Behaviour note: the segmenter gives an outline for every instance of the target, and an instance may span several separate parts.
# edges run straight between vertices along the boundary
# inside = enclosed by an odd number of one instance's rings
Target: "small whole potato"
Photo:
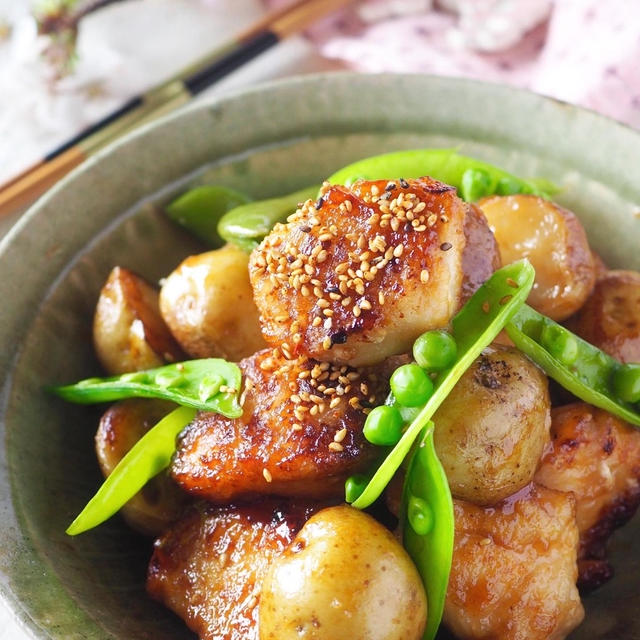
[[[530,195],[519,194],[507,196],[494,196],[481,200],[478,204],[485,215],[498,243],[503,263],[508,264],[527,257],[536,270],[535,282],[528,301],[535,309],[557,321],[564,320],[580,308],[592,290],[595,280],[595,264],[583,227],[573,213],[545,199]]]
[[[248,265],[249,258],[247,254],[232,244],[225,247],[187,258],[165,280],[160,293],[160,308],[163,317],[175,337],[185,351],[194,358],[221,357],[234,361],[238,361],[253,354],[266,346],[261,334],[258,318],[258,311],[253,299],[253,292],[249,282]]]
[[[389,531],[370,516],[349,506],[339,506],[322,510],[308,520],[286,551],[273,562],[263,582],[259,611],[259,640],[417,640],[422,637],[427,615],[427,604],[424,588],[417,570],[406,552]]]
[[[158,367],[169,361],[183,360],[184,355],[161,317],[158,304],[158,291],[143,278],[122,267],[114,267],[100,293],[93,321],[93,337],[96,353],[102,365],[109,374],[114,375]]]
[[[567,326],[587,341],[595,345],[613,357],[625,363],[640,362],[640,272],[615,270],[608,272],[598,280],[592,294],[577,314],[568,321]]]
[[[148,430],[175,408],[173,403],[160,400],[142,399],[129,399],[114,404],[102,416],[95,438],[96,453],[101,470],[105,477],[109,476],[115,467],[125,455]],[[163,532],[182,512],[189,499],[187,495],[179,489],[167,473],[161,473],[146,484],[144,488],[128,501],[122,510],[122,515],[131,527],[144,535],[155,536]]]
[[[550,403],[547,377],[521,353],[512,348],[495,345],[485,350],[465,373],[434,415],[434,441],[436,450],[445,470],[454,496],[481,505],[494,504],[518,491],[532,480],[545,446],[549,440],[550,422]]]

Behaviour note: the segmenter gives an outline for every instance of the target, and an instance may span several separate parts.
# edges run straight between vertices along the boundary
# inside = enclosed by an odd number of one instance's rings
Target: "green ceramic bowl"
[[[120,264],[156,280],[171,271],[185,256],[201,247],[173,227],[153,206],[188,186],[206,181],[229,185],[260,198],[288,192],[318,181],[346,163],[371,154],[404,148],[448,146],[500,165],[519,175],[550,177],[565,189],[557,199],[580,215],[594,247],[610,265],[640,269],[640,135],[598,115],[521,91],[473,82],[418,76],[364,76],[339,74],[288,80],[189,108],[134,133],[79,168],[36,204],[0,246],[0,387],[2,446],[0,454],[0,591],[33,638],[174,640],[193,637],[176,618],[144,595],[144,576],[151,543],[131,534],[118,518],[90,533],[71,539],[64,530],[101,481],[91,448],[98,410],[67,405],[43,392],[45,384],[79,379],[99,372],[90,343],[91,318],[98,292],[112,266]],[[617,578],[586,600],[587,620],[571,639],[640,639],[640,547],[632,543],[640,533],[640,518],[618,534],[614,543]]]

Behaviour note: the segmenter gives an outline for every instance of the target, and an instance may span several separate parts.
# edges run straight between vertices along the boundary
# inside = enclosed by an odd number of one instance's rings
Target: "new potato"
[[[527,257],[536,270],[536,278],[528,303],[537,310],[557,321],[564,320],[580,308],[592,290],[595,280],[595,263],[582,225],[573,213],[545,199],[530,195],[491,196],[478,203],[496,237],[504,265]]]
[[[109,374],[114,375],[158,367],[166,363],[183,359],[183,354],[160,315],[157,290],[141,277],[124,268],[114,267],[101,291],[94,316],[93,327],[93,337],[96,353],[102,365]]]
[[[420,576],[406,552],[389,531],[367,514],[348,506],[340,506],[322,510],[307,521],[287,550],[273,562],[263,582],[259,612],[259,640],[417,640],[422,637],[427,613],[426,597]]]
[[[165,280],[160,293],[160,307],[163,318],[184,350],[193,358],[221,357],[233,361],[238,361],[253,354],[266,346],[260,331],[257,308],[254,301],[248,273],[248,255],[233,245],[227,245],[223,248],[188,257]]]
[[[481,505],[493,504],[513,494],[531,481],[545,446],[549,439],[550,421],[550,404],[547,379],[537,367],[515,349],[496,345],[487,349],[465,373],[434,415],[435,430],[434,435],[435,448],[446,472],[453,496]]]
[[[96,453],[101,470],[105,478],[109,475],[124,456],[147,431],[176,407],[173,403],[160,400],[140,399],[129,399],[114,404],[102,416],[95,438]],[[122,514],[131,527],[145,535],[155,536],[164,531],[182,512],[189,499],[187,495],[180,490],[167,473],[162,473],[154,478],[123,507]]]
[[[605,273],[597,282],[592,294],[581,309],[568,323],[569,328],[582,337],[622,362],[640,362],[640,273],[632,271],[615,270]]]

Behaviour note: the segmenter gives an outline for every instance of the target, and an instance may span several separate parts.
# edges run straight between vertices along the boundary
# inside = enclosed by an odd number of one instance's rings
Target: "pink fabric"
[[[365,0],[315,26],[307,35],[327,58],[341,61],[348,68],[365,72],[410,72],[467,77],[519,86],[593,109],[640,129],[640,0],[480,0],[441,0],[435,7],[427,0]],[[264,0],[270,5],[285,5],[288,0]],[[445,12],[443,5],[454,10]]]

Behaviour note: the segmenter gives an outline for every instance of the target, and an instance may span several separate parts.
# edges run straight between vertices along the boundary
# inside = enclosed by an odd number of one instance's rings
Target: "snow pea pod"
[[[124,456],[110,474],[94,496],[67,529],[66,534],[74,536],[95,527],[108,519],[130,500],[151,479],[169,466],[175,447],[176,438],[185,426],[191,422],[196,414],[196,410],[188,407],[179,407],[170,413],[147,432]]]
[[[220,219],[218,226],[218,232],[225,241],[235,244],[245,251],[249,252],[253,250],[271,230],[277,222],[284,222],[288,216],[292,214],[300,203],[317,196],[319,186],[315,185],[281,197],[258,201],[238,206],[227,213]]]
[[[412,558],[422,578],[427,595],[428,615],[423,640],[432,640],[436,635],[442,617],[452,561],[454,538],[454,515],[452,498],[445,472],[436,454],[433,435],[434,425],[432,421],[421,431],[418,444],[411,456],[404,484],[401,514],[404,547]]]
[[[169,400],[181,405],[208,411],[214,411],[231,418],[237,418],[243,412],[238,402],[238,394],[241,384],[241,372],[237,365],[221,359],[209,358],[167,365],[154,369],[104,378],[90,378],[71,385],[51,387],[51,391],[67,401],[82,404],[109,402],[132,397],[159,398]]]
[[[217,230],[218,224],[223,215],[234,208],[247,203],[251,200],[248,196],[232,189],[223,186],[213,185],[203,185],[191,189],[177,198],[165,207],[165,211],[170,219],[182,226],[192,233],[212,248],[220,247],[224,242]]]
[[[548,198],[559,190],[557,186],[545,179],[522,179],[488,163],[460,154],[454,149],[419,149],[393,152],[363,159],[341,169],[328,178],[329,183],[349,185],[358,179],[372,180],[385,179],[414,178],[428,176],[457,188],[462,198],[467,201],[475,201],[482,197],[495,194],[504,195],[523,193],[536,195]]]
[[[409,424],[401,438],[376,471],[360,495],[352,502],[352,506],[362,509],[368,507],[378,498],[406,457],[418,435],[426,426],[437,409],[462,375],[486,346],[490,344],[515,312],[525,301],[533,284],[535,271],[528,261],[519,261],[498,270],[479,288],[452,320],[452,333],[457,345],[456,359],[450,367],[442,371],[435,380],[434,392],[416,416]]]
[[[615,390],[621,374],[630,370],[629,365],[624,365],[594,346],[575,335],[557,323],[524,304],[505,327],[509,336],[517,348],[533,360],[551,377],[573,394],[584,401],[607,411],[640,428],[640,412],[632,404],[617,397]]]

